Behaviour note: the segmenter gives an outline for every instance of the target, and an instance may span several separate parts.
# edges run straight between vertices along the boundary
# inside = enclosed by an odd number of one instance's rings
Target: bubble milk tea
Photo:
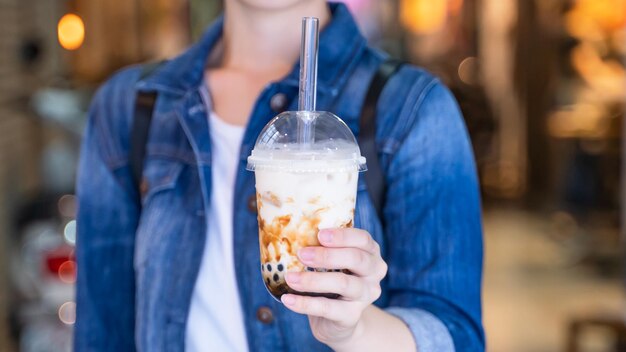
[[[307,268],[297,257],[298,250],[304,247],[320,245],[317,236],[320,229],[353,227],[358,175],[365,168],[365,160],[361,155],[354,137],[346,125],[335,115],[325,112],[314,112],[314,121],[312,126],[313,142],[305,146],[292,141],[290,137],[301,113],[286,112],[274,119],[261,134],[250,158],[248,168],[255,171],[261,264],[260,268],[265,285],[271,294],[278,299],[285,293],[312,295],[319,294],[296,292],[287,286],[284,273],[289,272],[338,270],[342,268]],[[323,294],[329,298],[337,295]]]

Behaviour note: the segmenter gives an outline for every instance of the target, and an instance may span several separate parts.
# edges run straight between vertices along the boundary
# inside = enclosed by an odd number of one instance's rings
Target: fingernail
[[[296,284],[300,282],[301,281],[301,277],[300,273],[293,272],[290,272],[286,273],[286,279],[288,283]]]
[[[282,302],[286,305],[288,305],[290,306],[295,304],[296,300],[297,299],[293,296],[289,295],[283,295],[281,298]]]
[[[314,250],[315,249],[309,248],[303,248],[298,251],[298,255],[301,260],[305,261],[309,261],[313,260],[315,255]]]
[[[318,235],[320,241],[324,243],[331,243],[333,238],[332,230],[320,230],[319,234]]]

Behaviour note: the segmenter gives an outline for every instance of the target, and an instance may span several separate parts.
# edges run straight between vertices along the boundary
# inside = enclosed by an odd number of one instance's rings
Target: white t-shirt
[[[221,120],[213,111],[209,115],[212,155],[212,185],[206,243],[200,269],[193,293],[187,324],[185,345],[187,352],[216,351],[248,351],[247,342],[243,316],[235,274],[233,246],[233,203],[235,179],[239,160],[240,147],[245,129],[243,127],[229,124]],[[205,89],[205,104],[208,96]]]

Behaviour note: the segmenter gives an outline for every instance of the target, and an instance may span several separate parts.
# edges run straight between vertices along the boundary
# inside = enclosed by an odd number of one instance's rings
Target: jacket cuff
[[[424,310],[413,308],[390,307],[384,310],[402,320],[409,328],[413,335],[417,348],[418,352],[454,352],[455,349],[452,337],[446,326],[436,317],[432,314]]]

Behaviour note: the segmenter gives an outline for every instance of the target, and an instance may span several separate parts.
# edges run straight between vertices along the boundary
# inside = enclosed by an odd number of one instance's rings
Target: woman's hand
[[[325,229],[317,234],[322,247],[309,247],[301,249],[298,255],[303,264],[309,267],[331,269],[347,269],[354,275],[346,274],[342,272],[313,272],[287,273],[286,278],[288,285],[295,290],[302,292],[333,293],[340,295],[339,299],[333,299],[286,294],[281,297],[286,307],[295,312],[308,315],[313,334],[320,341],[338,351],[348,346],[364,332],[363,316],[366,311],[376,309],[372,304],[381,294],[380,282],[386,275],[387,265],[381,256],[380,248],[367,231],[351,228]]]

